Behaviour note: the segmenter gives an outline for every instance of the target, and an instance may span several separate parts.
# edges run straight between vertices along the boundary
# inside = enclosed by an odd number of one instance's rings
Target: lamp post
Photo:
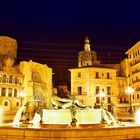
[[[131,86],[130,88],[130,84],[126,90],[125,89],[125,94],[126,92],[129,96],[130,94],[130,106],[129,111],[131,115],[132,113],[132,101],[131,96],[134,92],[134,90]]]
[[[27,95],[23,92],[19,92],[21,93],[18,93],[18,97],[22,98],[21,99],[21,105],[22,107],[22,102],[23,100],[26,96]]]

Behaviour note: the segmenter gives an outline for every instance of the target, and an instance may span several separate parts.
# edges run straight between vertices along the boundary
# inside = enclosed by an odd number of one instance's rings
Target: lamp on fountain
[[[129,95],[130,96],[129,99],[130,97],[130,101],[129,104],[130,102],[129,113],[132,114],[132,97],[131,97],[134,92],[134,89],[129,85],[125,91],[125,93]]]
[[[18,98],[19,96],[21,100],[21,105],[22,107],[23,100],[26,96],[27,95],[23,92],[19,92],[18,94]]]

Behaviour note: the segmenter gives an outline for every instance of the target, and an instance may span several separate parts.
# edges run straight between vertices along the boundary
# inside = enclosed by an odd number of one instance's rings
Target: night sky
[[[91,42],[91,50],[96,51],[98,55],[98,59],[105,63],[110,63],[112,60],[115,64],[124,58],[124,53],[138,41],[140,40],[140,0],[130,0],[22,0],[16,0],[18,1],[10,0],[4,0],[0,2],[0,35],[5,35],[16,39],[18,43],[18,54],[17,63],[23,60],[31,60],[41,63],[45,63],[52,68],[56,75],[63,75],[70,68],[77,67],[78,52],[84,49],[83,45],[85,36],[88,36]]]

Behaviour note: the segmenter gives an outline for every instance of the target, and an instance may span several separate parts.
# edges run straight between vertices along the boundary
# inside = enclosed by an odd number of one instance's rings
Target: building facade
[[[140,41],[138,42],[127,51],[126,53],[128,56],[128,74],[127,76],[128,80],[127,82],[129,86],[130,84],[132,88],[133,87],[135,91],[132,95],[131,98],[133,110],[137,110],[140,106]]]
[[[45,64],[41,64],[34,62],[31,59],[29,62],[23,61],[19,63],[21,64],[16,65],[14,64],[17,54],[17,44],[16,40],[9,37],[1,36],[0,37],[0,104],[4,109],[4,113],[7,114],[15,114],[21,105],[22,105],[28,102],[30,107],[33,111],[35,103],[36,102],[41,106],[50,107],[51,102],[50,100],[52,93],[52,68],[50,68]]]
[[[78,59],[78,67],[76,68],[69,69],[69,70],[71,74],[71,94],[77,97],[84,104],[90,106],[95,106],[100,107],[101,105],[101,99],[103,98],[103,103],[105,108],[106,108],[110,111],[112,110],[112,106],[114,105],[119,108],[123,107],[123,106],[120,100],[121,97],[124,97],[123,100],[128,100],[124,93],[125,89],[127,85],[126,69],[127,65],[126,66],[126,61],[123,61],[119,64],[101,64],[99,60],[97,59],[97,55],[95,51],[91,51],[90,46],[89,39],[86,37],[83,51],[79,52]],[[106,96],[102,97],[101,98],[99,92],[104,92]]]

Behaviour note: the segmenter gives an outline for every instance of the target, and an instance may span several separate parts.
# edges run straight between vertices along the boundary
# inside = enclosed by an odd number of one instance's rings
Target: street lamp
[[[101,90],[103,91],[100,91],[98,95],[100,98],[100,108],[103,108],[103,99],[106,95],[104,91],[104,89]]]
[[[22,98],[21,99],[21,105],[22,107],[22,102],[23,100],[26,96],[27,95],[23,92],[19,92],[21,93],[18,93],[18,97]]]
[[[131,86],[130,88],[130,84],[125,91],[125,94],[126,92],[129,96],[130,94],[130,106],[129,111],[131,115],[132,113],[132,103],[131,96],[134,92],[134,90]]]

